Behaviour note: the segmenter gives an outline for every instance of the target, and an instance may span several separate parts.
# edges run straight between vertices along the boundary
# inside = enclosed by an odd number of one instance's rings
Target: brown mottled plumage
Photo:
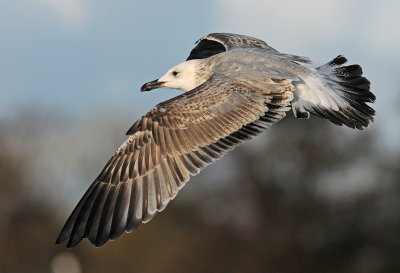
[[[298,63],[309,62],[308,58],[279,53],[260,40],[246,36],[222,33],[203,37],[192,51],[187,61],[174,67],[158,80],[147,83],[142,88],[142,92],[161,87],[179,88],[188,92],[159,104],[141,118],[128,130],[129,138],[116,152],[82,198],[67,221],[57,240],[58,244],[69,238],[68,247],[73,247],[86,237],[97,247],[118,237],[125,231],[131,232],[142,222],[149,222],[157,211],[162,211],[189,179],[207,166],[244,141],[261,133],[272,124],[282,119],[291,107],[297,117],[308,117],[309,113],[328,119],[339,125],[344,124],[350,127],[362,129],[371,122],[374,111],[364,102],[372,102],[375,97],[369,90],[369,81],[361,76],[362,72],[359,66],[342,66],[345,60],[342,56],[321,67],[313,70]]]

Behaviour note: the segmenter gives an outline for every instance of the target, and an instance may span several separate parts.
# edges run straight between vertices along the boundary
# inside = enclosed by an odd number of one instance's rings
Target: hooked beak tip
[[[162,86],[166,83],[164,82],[160,82],[157,78],[156,80],[145,83],[141,88],[140,91],[143,92],[149,91],[154,89],[164,87]]]

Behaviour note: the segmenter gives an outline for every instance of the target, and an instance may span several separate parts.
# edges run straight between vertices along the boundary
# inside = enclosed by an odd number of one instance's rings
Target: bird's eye
[[[177,76],[179,72],[175,71],[172,72],[172,73],[175,78]]]

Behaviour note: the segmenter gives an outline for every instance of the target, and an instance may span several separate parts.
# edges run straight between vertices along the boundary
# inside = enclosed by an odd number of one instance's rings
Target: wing
[[[235,34],[225,33],[213,33],[199,39],[196,43],[196,46],[192,50],[187,60],[208,58],[209,57],[217,54],[223,52],[236,48],[255,48],[253,47],[262,48],[274,52],[278,52],[263,41],[249,36]]]
[[[69,237],[68,247],[72,247],[86,237],[97,246],[101,246],[110,239],[117,239],[124,231],[131,232],[142,222],[148,222],[157,211],[162,211],[189,179],[190,175],[194,175],[244,141],[258,134],[275,122],[284,117],[293,96],[291,82],[284,80],[267,80],[263,87],[250,89],[249,85],[238,80],[219,78],[211,78],[210,80],[193,90],[158,105],[135,123],[128,132],[131,136],[116,152],[82,198],[67,221],[56,242],[61,243]]]
[[[308,118],[310,113],[321,118],[325,118],[338,125],[344,124],[351,128],[362,129],[366,127],[372,122],[375,111],[370,107],[366,103],[375,101],[375,95],[370,90],[370,84],[369,80],[362,76],[363,72],[361,67],[357,65],[342,66],[348,61],[343,56],[339,56],[323,66],[316,68],[316,74],[306,80],[305,85],[295,83],[296,89],[294,92],[295,97],[292,103],[292,108],[296,117],[303,118]]]

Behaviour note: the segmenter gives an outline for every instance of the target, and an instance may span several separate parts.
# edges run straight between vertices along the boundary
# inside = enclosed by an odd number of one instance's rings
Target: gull
[[[126,134],[130,136],[111,158],[76,206],[62,230],[56,242],[58,244],[69,238],[67,247],[73,247],[86,237],[97,247],[117,238],[124,232],[131,232],[141,223],[149,222],[156,213],[163,210],[190,178],[243,142],[259,134],[286,116],[291,109],[296,118],[309,118],[310,114],[350,128],[365,129],[373,120],[374,110],[365,103],[375,102],[375,96],[370,91],[370,83],[363,75],[360,65],[345,66],[346,58],[340,55],[328,63],[313,69],[308,58],[278,52],[261,40],[247,36],[227,33],[212,33],[198,40],[186,61],[173,67],[160,78],[142,85],[141,91],[148,91],[158,88],[181,89],[184,93],[157,105],[133,124]]]

